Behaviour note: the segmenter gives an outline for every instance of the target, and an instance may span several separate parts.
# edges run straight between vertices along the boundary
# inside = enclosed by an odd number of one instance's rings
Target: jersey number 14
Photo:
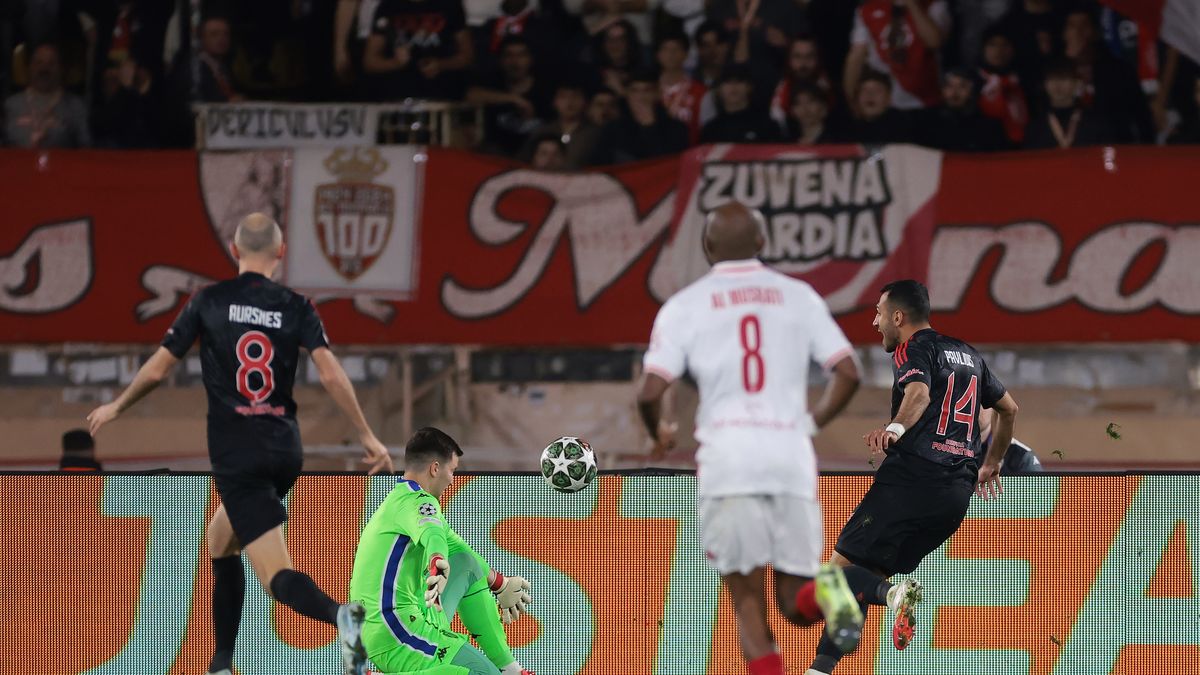
[[[946,436],[952,413],[954,422],[962,423],[967,425],[966,439],[971,441],[977,402],[977,389],[978,379],[977,375],[972,375],[966,390],[953,405],[953,413],[951,409],[951,402],[953,398],[955,381],[955,373],[951,372],[946,383],[946,392],[941,406],[941,410],[936,433],[941,436]]]

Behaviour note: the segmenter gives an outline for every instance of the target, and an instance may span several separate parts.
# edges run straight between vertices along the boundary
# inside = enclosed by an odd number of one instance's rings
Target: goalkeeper
[[[405,448],[405,473],[369,520],[359,540],[350,583],[350,599],[365,606],[366,614],[361,640],[375,668],[388,675],[419,673],[426,675],[532,675],[513,658],[500,618],[509,623],[517,619],[530,601],[528,582],[520,577],[506,577],[495,571],[450,528],[442,515],[438,499],[451,482],[462,451],[453,439],[438,429],[427,427],[417,431]],[[483,651],[470,644],[466,636],[452,631],[450,622],[456,611]]]

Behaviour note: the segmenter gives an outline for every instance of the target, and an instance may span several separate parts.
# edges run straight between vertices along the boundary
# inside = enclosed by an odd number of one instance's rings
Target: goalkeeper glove
[[[496,595],[502,621],[506,624],[514,623],[526,609],[527,605],[531,603],[531,597],[529,593],[531,587],[529,582],[520,576],[506,577],[498,572],[494,572],[494,577],[488,587]]]
[[[436,553],[430,560],[426,582],[427,588],[425,595],[425,603],[427,607],[441,607],[441,595],[447,585],[449,570],[449,564],[444,557]]]

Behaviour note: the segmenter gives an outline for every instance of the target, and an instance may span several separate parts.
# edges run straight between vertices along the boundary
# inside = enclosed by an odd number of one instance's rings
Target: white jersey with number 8
[[[810,437],[815,433],[807,407],[808,364],[815,361],[828,369],[854,351],[821,297],[806,283],[772,270],[754,260],[717,263],[709,273],[669,299],[658,312],[644,362],[645,370],[671,381],[688,372],[695,380],[701,393],[696,426],[699,497],[744,494],[787,494],[816,499],[816,460]]]

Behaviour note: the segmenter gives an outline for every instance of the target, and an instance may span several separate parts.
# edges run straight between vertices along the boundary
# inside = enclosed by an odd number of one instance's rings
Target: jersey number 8
[[[755,393],[762,391],[765,381],[765,364],[760,353],[762,346],[762,335],[758,316],[751,314],[743,317],[740,324],[740,338],[743,351],[742,367],[743,385],[746,392]]]
[[[268,336],[260,331],[251,331],[242,335],[236,346],[236,354],[240,365],[235,375],[238,392],[252,404],[258,404],[268,399],[274,389],[273,372],[270,366],[273,358],[273,346]],[[262,383],[258,390],[251,387],[250,376],[253,372],[259,374]],[[254,356],[252,350],[258,353]]]

